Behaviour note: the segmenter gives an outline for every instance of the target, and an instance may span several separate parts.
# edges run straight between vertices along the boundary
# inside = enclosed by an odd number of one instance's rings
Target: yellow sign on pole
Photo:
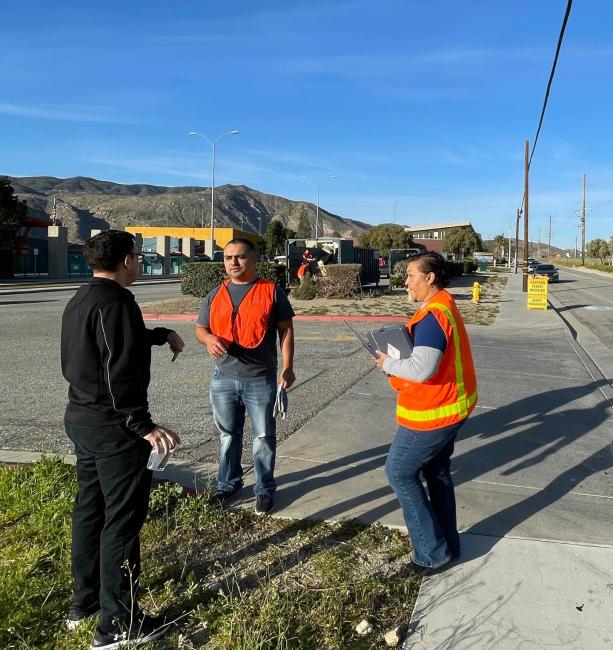
[[[548,280],[547,276],[532,276],[528,278],[528,284],[527,305],[528,309],[539,309],[546,310],[548,306],[547,295],[548,297]]]

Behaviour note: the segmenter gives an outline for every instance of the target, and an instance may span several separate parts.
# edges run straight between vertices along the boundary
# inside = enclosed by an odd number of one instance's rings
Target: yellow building
[[[175,226],[126,226],[125,231],[135,234],[140,234],[144,239],[149,238],[156,238],[162,236],[168,236],[172,238],[191,238],[197,241],[208,242],[211,236],[210,228]],[[234,228],[222,227],[214,228],[215,250],[222,250],[229,241],[238,237],[247,239],[253,242],[257,245],[262,239],[259,235]]]

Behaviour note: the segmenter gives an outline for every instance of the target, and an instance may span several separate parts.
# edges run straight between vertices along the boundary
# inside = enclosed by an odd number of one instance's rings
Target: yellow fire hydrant
[[[472,295],[472,302],[474,303],[478,303],[480,299],[480,292],[481,290],[479,282],[475,281],[473,284]]]

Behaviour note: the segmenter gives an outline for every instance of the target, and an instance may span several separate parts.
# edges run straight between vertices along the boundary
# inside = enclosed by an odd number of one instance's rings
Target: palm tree
[[[500,259],[505,257],[505,250],[507,241],[504,235],[500,234],[501,235],[496,235],[493,241],[493,245],[494,253],[495,257]]]

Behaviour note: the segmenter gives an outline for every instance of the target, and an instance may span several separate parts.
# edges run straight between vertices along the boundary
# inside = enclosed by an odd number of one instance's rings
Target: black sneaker
[[[98,615],[100,608],[99,603],[95,603],[88,607],[81,607],[74,604],[70,606],[66,620],[66,626],[68,630],[73,630],[80,626],[84,622]]]
[[[124,647],[132,647],[145,644],[166,634],[170,628],[170,624],[165,623],[161,618],[148,617],[146,616],[133,622],[131,627],[111,632],[104,632],[97,627],[93,640],[90,646],[90,650],[98,650],[100,649],[111,650]]]
[[[272,495],[264,494],[256,495],[255,515],[267,515],[273,510],[274,506],[274,500]]]
[[[417,577],[423,577],[435,575],[444,572],[450,567],[452,560],[440,566],[435,568],[422,565],[416,563],[411,559],[408,565],[408,568],[411,575]]]
[[[209,502],[217,504],[222,504],[242,490],[242,486],[236,488],[232,490],[227,490],[217,489],[210,495]]]

